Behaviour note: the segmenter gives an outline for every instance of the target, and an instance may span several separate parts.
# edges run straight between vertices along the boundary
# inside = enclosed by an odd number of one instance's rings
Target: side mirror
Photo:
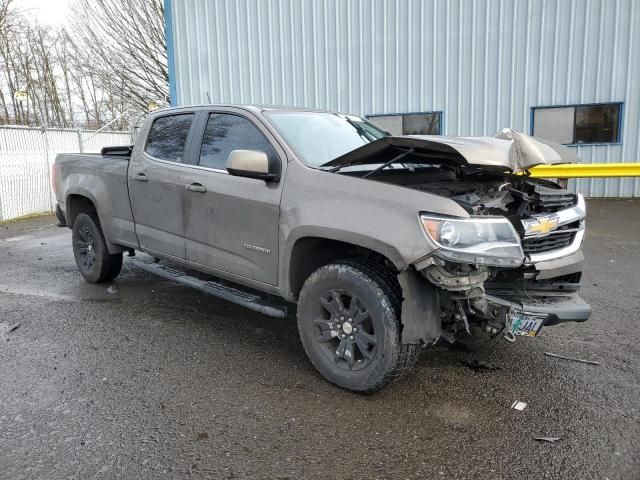
[[[226,166],[228,173],[232,175],[265,180],[270,181],[276,180],[279,176],[279,172],[270,164],[267,154],[261,151],[253,150],[232,150],[229,155]]]

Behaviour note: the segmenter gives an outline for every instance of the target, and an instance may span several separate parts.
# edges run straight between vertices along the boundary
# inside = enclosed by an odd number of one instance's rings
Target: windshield
[[[294,150],[301,160],[310,166],[317,167],[355,149],[388,135],[385,131],[361,118],[353,116],[321,112],[296,112],[272,111],[265,113],[267,117]]]

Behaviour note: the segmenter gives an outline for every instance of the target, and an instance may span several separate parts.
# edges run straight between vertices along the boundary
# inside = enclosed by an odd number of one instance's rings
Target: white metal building
[[[368,116],[394,133],[428,133],[452,135],[491,135],[506,126],[576,147],[584,162],[639,162],[640,154],[640,1],[634,0],[164,0],[168,44],[171,100],[174,105],[205,103],[241,103],[282,104],[323,108]],[[640,197],[640,178],[619,179],[584,179],[571,182],[572,187],[592,197]]]

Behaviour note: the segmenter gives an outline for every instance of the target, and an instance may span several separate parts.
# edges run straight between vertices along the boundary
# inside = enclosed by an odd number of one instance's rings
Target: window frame
[[[194,111],[183,111],[179,112],[168,112],[165,114],[154,117],[147,132],[143,150],[142,149],[143,154],[154,161],[165,162],[176,165],[189,165],[191,160],[191,151],[192,141],[198,126],[199,115]],[[153,126],[157,121],[163,118],[179,116],[183,116],[184,115],[191,115],[192,118],[186,138],[181,162],[159,158],[154,156],[147,152],[147,148]]]
[[[404,112],[386,113],[366,114],[364,118],[371,121],[375,124],[375,117],[379,117],[400,116],[402,119],[402,127],[404,133],[405,119],[404,116],[411,115],[428,115],[437,114],[439,117],[440,132],[437,134],[431,134],[440,136],[445,135],[444,121],[445,115],[443,110],[435,110],[431,111],[426,111]],[[402,135],[405,135],[403,132]]]
[[[624,101],[614,101],[610,102],[602,102],[584,103],[545,105],[531,107],[530,116],[530,135],[534,137],[535,125],[535,111],[539,109],[573,108],[574,108],[573,125],[573,136],[575,140],[576,117],[577,107],[593,107],[615,105],[619,105],[617,132],[617,140],[613,142],[572,143],[568,144],[562,144],[563,146],[570,147],[597,146],[602,146],[623,145],[623,128],[624,106]]]
[[[204,106],[195,106],[193,107],[177,107],[165,112],[154,113],[149,128],[145,127],[140,133],[146,136],[144,146],[140,154],[145,160],[192,169],[196,169],[228,175],[233,178],[242,179],[246,178],[231,176],[226,170],[215,170],[208,167],[202,167],[198,165],[200,151],[208,118],[211,113],[221,113],[234,114],[243,117],[253,124],[264,136],[274,149],[280,164],[280,173],[279,180],[273,184],[280,184],[285,174],[289,158],[287,143],[282,139],[277,131],[265,120],[246,108],[222,106],[218,107]],[[194,119],[190,127],[183,162],[177,162],[153,157],[145,151],[151,126],[156,120],[162,117],[173,116],[183,114],[194,114]]]

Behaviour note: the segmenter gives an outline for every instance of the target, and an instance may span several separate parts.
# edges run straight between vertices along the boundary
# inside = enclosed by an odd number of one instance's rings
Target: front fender
[[[393,246],[379,239],[353,231],[323,226],[306,225],[297,227],[292,230],[286,240],[283,251],[283,258],[287,264],[290,262],[293,249],[296,242],[302,238],[309,237],[323,238],[329,240],[334,240],[343,242],[362,247],[377,252],[390,260],[398,270],[404,270],[408,265],[400,252]]]
[[[411,189],[376,181],[309,168],[294,160],[289,165],[281,203],[280,226],[280,267],[279,284],[285,292],[290,294],[288,269],[293,248],[297,240],[304,237],[316,237],[339,241],[363,247],[376,252],[390,260],[399,271],[405,270],[408,266],[433,252],[437,247],[425,236],[419,221],[419,212],[425,211],[461,217],[469,217],[465,210],[450,199]]]

